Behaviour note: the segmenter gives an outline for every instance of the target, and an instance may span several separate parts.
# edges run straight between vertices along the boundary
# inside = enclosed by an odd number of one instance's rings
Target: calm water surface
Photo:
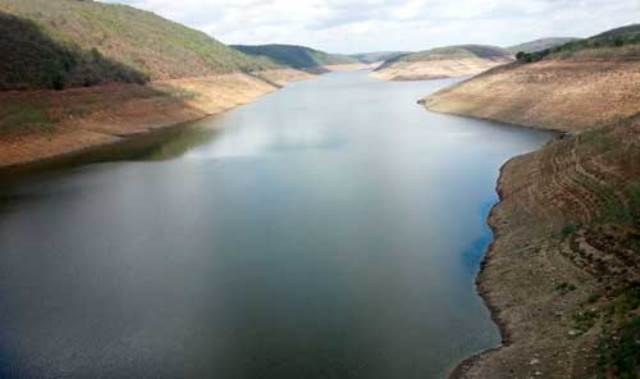
[[[87,166],[1,186],[0,197],[0,377],[57,377],[324,378],[438,378],[467,355],[500,343],[498,333],[472,284],[490,235],[484,220],[496,199],[494,188],[499,166],[511,156],[538,148],[550,134],[426,112],[415,100],[452,82],[448,81],[393,83],[369,79],[366,72],[333,74],[296,84],[224,115],[200,122],[140,159]],[[222,127],[217,133],[206,129],[210,126]]]

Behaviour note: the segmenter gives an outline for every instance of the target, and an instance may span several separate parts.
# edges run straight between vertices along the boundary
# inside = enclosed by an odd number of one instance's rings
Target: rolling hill
[[[574,41],[557,47],[520,56],[519,61],[507,66],[496,68],[475,78],[435,94],[425,101],[429,109],[498,120],[520,125],[535,126],[568,131],[578,131],[608,124],[634,115],[640,111],[640,88],[638,71],[640,67],[640,24],[611,30],[583,40]]]
[[[228,47],[203,33],[133,7],[86,0],[0,0],[0,172],[78,155],[116,143],[127,142],[161,129],[212,115],[253,100],[260,96],[278,89],[289,81],[309,78],[310,74],[280,66],[267,59],[250,56]]]
[[[566,37],[553,37],[547,38],[538,39],[531,41],[512,46],[506,49],[514,55],[520,52],[531,53],[560,46],[567,43],[572,42],[579,40],[578,38]]]
[[[370,64],[378,62],[384,62],[395,58],[401,55],[408,54],[410,52],[392,51],[383,51],[379,52],[373,52],[354,54],[350,55],[365,64]]]
[[[203,33],[165,19],[154,14],[124,5],[107,4],[91,1],[67,0],[0,0],[0,57],[0,89],[43,88],[56,88],[93,85],[108,82],[136,82],[202,76],[234,72],[262,70],[277,67],[273,63],[248,56],[228,47]]]
[[[507,371],[514,377],[532,377],[538,372],[566,378],[637,377],[640,349],[635,341],[640,341],[640,150],[640,26],[632,25],[542,51],[520,55],[519,62],[496,68],[425,98],[425,106],[432,111],[467,116],[532,127],[555,129],[564,133],[540,151],[512,159],[503,167],[498,186],[501,202],[491,213],[490,222],[496,237],[479,279],[479,289],[491,307],[505,339],[501,348],[475,357],[458,368],[458,377],[471,378],[499,377]]]
[[[545,59],[574,59],[578,60],[595,59],[601,60],[616,59],[637,60],[640,55],[640,24],[634,24],[610,30],[586,39],[577,40],[558,46],[539,51],[521,55],[517,58],[521,61],[529,63]]]
[[[328,66],[347,65],[351,65],[360,63],[358,59],[347,55],[331,54],[303,46],[279,44],[271,44],[267,45],[232,45],[232,47],[241,52],[249,55],[273,62],[275,64],[302,70],[321,71]]]
[[[457,46],[443,47],[398,56],[388,60],[375,70],[374,76],[382,79],[395,80],[420,80],[472,75],[479,73],[493,67],[507,63],[512,60],[511,55],[507,50],[498,47],[479,45],[461,45]]]

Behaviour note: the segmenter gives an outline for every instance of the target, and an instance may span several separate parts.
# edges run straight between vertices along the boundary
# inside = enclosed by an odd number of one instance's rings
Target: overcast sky
[[[550,36],[571,36],[584,37],[615,27],[640,21],[640,0],[269,0],[102,0],[127,4],[154,12],[165,17],[201,30],[226,43],[260,44],[267,43],[288,43],[305,45],[332,52],[349,53],[382,50],[421,50],[436,46],[466,43],[492,44],[506,46],[533,39]]]

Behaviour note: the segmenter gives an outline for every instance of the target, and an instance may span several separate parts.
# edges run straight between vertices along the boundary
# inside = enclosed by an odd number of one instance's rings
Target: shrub
[[[50,88],[56,90],[63,90],[65,87],[65,78],[63,74],[59,72],[54,72],[50,77]]]
[[[640,367],[640,345],[638,341],[640,338],[640,317],[636,316],[621,325],[617,338],[610,334],[602,336],[598,344],[598,357],[597,361],[598,371],[598,378],[606,378],[612,374],[618,378],[637,378],[637,372]]]
[[[578,227],[576,225],[572,224],[568,224],[564,226],[561,231],[561,235],[563,240],[572,235],[578,230]]]
[[[564,282],[560,284],[554,288],[563,295],[564,295],[577,289],[577,288],[574,284],[565,282]]]

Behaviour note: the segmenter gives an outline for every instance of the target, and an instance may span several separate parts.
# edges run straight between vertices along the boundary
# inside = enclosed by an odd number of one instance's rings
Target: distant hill
[[[553,37],[551,38],[546,38],[538,39],[520,44],[512,46],[506,49],[513,54],[520,52],[530,53],[547,49],[559,46],[569,42],[580,40],[578,38],[566,37]]]
[[[382,79],[399,80],[417,80],[443,78],[470,75],[474,75],[493,67],[513,61],[511,53],[505,49],[496,46],[474,45],[459,45],[457,46],[441,47],[419,52],[400,55],[387,60],[380,67],[375,70],[374,76]]]
[[[114,81],[127,82],[145,82],[149,80],[202,76],[239,71],[249,71],[275,67],[274,63],[248,56],[228,47],[203,33],[164,19],[154,14],[127,6],[80,0],[0,0],[0,89],[43,88],[59,88],[71,86],[86,86]]]
[[[636,60],[640,58],[640,24],[633,24],[604,32],[589,38],[573,41],[562,45],[531,53],[521,55],[517,60],[530,63],[545,59],[565,59],[569,58],[576,59],[629,59]]]
[[[470,58],[494,59],[495,58],[505,58],[510,56],[510,51],[496,46],[476,45],[459,45],[457,46],[441,47],[423,51],[396,56],[386,61],[379,69],[383,69],[387,66],[401,62],[413,62]]]
[[[640,34],[640,24],[633,24],[609,30],[599,34],[591,38],[593,40],[605,40],[611,38],[634,39],[637,43],[638,39],[638,35]]]
[[[331,54],[303,46],[279,44],[270,44],[268,45],[232,45],[232,47],[243,53],[257,57],[267,59],[276,64],[298,69],[309,70],[317,69],[326,66],[331,65],[354,64],[359,63],[358,59],[347,55]]]
[[[362,63],[369,64],[377,62],[383,62],[397,57],[401,55],[407,54],[409,52],[391,51],[383,51],[381,52],[370,52],[366,53],[352,54],[351,56],[362,62]]]

